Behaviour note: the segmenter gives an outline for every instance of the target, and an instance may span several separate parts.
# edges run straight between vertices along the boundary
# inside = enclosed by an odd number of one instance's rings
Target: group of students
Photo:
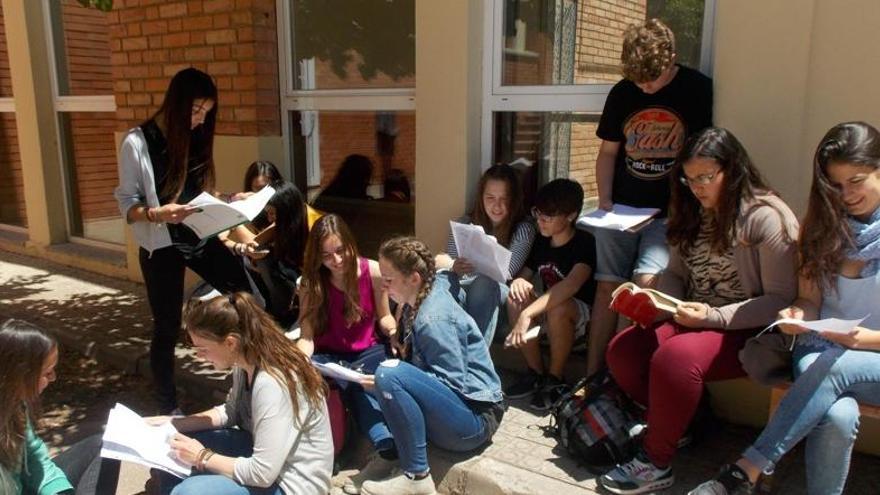
[[[566,390],[563,372],[576,338],[589,338],[588,375],[606,366],[626,395],[645,408],[645,431],[635,457],[597,479],[611,493],[640,494],[673,485],[672,460],[703,397],[705,382],[745,376],[737,355],[749,338],[778,318],[868,318],[850,334],[810,333],[796,325],[780,325],[781,332],[800,335],[794,347],[794,383],[759,439],[737,460],[691,494],[751,494],[757,479],[806,436],[809,493],[842,493],[858,422],[858,401],[880,403],[878,364],[880,317],[873,316],[880,273],[880,133],[868,124],[853,121],[832,127],[815,153],[809,208],[802,224],[763,179],[734,134],[711,125],[711,80],[675,62],[673,33],[653,19],[626,31],[622,58],[625,78],[612,89],[596,134],[602,139],[597,164],[600,209],[617,203],[660,208],[658,219],[636,233],[576,229],[584,198],[582,186],[568,179],[554,179],[539,189],[529,212],[516,171],[508,165],[493,165],[482,175],[472,210],[458,221],[480,225],[512,252],[507,283],[483,275],[449,243],[446,253],[435,254],[419,239],[398,236],[382,243],[376,261],[362,257],[347,225],[338,215],[311,210],[297,188],[260,161],[249,168],[241,198],[270,183],[276,190],[263,219],[203,241],[179,222],[195,210],[185,204],[204,190],[214,193],[212,143],[218,101],[212,78],[193,68],[174,76],[158,113],[123,139],[116,197],[140,247],[140,262],[155,326],[150,354],[161,414],[147,419],[152,425],[169,421],[180,431],[171,444],[175,456],[199,474],[182,480],[166,474],[157,477],[161,493],[321,494],[329,492],[334,450],[326,403],[327,385],[311,362],[337,362],[366,374],[364,382],[338,383],[359,429],[369,438],[376,455],[342,487],[349,494],[433,494],[435,489],[427,459],[427,442],[455,451],[473,451],[489,442],[504,416],[506,398],[527,398],[536,410],[548,410]],[[113,483],[118,464],[97,461],[96,441],[71,449],[81,461],[75,471],[60,457],[53,462],[33,430],[42,390],[53,380],[58,346],[42,332],[11,322],[0,328],[0,363],[5,407],[0,410],[0,487],[12,493],[94,493],[100,483]],[[233,385],[225,404],[187,417],[178,410],[174,384],[174,349],[181,327],[198,355],[220,369],[232,369]],[[630,278],[684,300],[671,319],[616,331],[617,317],[607,309],[614,287]],[[522,350],[528,370],[503,391],[488,348],[508,327],[507,342]],[[184,303],[184,268],[191,268],[223,295]],[[538,340],[527,338],[528,329],[540,324],[550,344],[547,364]],[[293,342],[283,332],[298,321],[301,336]]]

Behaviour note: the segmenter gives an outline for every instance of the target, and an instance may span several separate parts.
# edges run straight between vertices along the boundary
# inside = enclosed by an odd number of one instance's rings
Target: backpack
[[[630,426],[635,422],[628,410],[629,402],[625,395],[617,386],[607,371],[602,371],[590,377],[582,378],[568,391],[563,394],[551,409],[552,419],[551,426],[561,445],[577,462],[592,471],[604,471],[615,465],[629,460],[635,452],[634,442],[629,433]]]

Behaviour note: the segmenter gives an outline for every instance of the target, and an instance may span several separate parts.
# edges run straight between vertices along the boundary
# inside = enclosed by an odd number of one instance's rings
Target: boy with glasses
[[[596,164],[596,173],[600,208],[610,211],[614,203],[661,209],[656,219],[636,233],[599,229],[591,229],[596,238],[598,258],[596,277],[598,282],[588,350],[588,376],[603,368],[605,349],[617,326],[617,314],[609,309],[612,293],[621,283],[631,279],[641,287],[653,287],[659,273],[665,269],[669,259],[665,221],[669,196],[669,172],[687,137],[712,124],[712,80],[697,71],[675,63],[675,39],[671,30],[658,19],[650,19],[639,25],[632,25],[625,31],[621,59],[624,79],[616,84],[609,93],[596,133],[601,142]]]
[[[575,339],[586,331],[590,311],[588,303],[594,297],[595,283],[592,277],[596,261],[595,240],[590,233],[574,229],[574,223],[582,209],[583,189],[577,182],[567,179],[557,179],[543,186],[537,193],[533,211],[540,235],[535,240],[525,266],[511,285],[507,304],[509,319],[513,323],[509,340],[510,344],[521,349],[528,366],[527,374],[505,390],[506,396],[512,399],[534,396],[530,405],[537,410],[547,410],[560,396],[564,388],[563,371]],[[530,328],[540,324],[546,330],[550,345],[550,365],[545,368],[538,339],[526,340],[525,335]],[[544,294],[538,297],[531,282],[535,273],[539,274]]]

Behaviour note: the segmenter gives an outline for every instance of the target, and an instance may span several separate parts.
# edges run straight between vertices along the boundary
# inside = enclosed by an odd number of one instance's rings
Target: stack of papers
[[[451,230],[459,258],[466,258],[473,266],[476,272],[483,274],[501,283],[506,283],[509,277],[509,266],[512,255],[511,251],[499,244],[493,236],[487,235],[480,225],[458,223],[450,220]]]
[[[110,412],[107,425],[103,436],[102,457],[137,463],[152,468],[159,469],[181,478],[191,475],[191,468],[177,460],[171,451],[170,442],[177,431],[169,421],[159,426],[152,426],[146,423],[143,417],[118,402]]]
[[[598,209],[578,219],[577,224],[583,227],[594,227],[603,228],[621,231],[635,231],[647,225],[653,217],[659,213],[659,209],[653,208],[638,208],[620,204],[614,204],[611,211]]]
[[[864,321],[869,316],[868,315],[858,319],[848,320],[833,318],[829,318],[825,319],[808,321],[792,318],[786,318],[775,321],[764,330],[765,331],[777,325],[784,324],[793,324],[815,332],[827,332],[843,334],[848,334]]]
[[[193,207],[198,207],[199,211],[191,214],[184,219],[183,223],[193,230],[201,240],[218,234],[238,225],[251,221],[264,209],[267,202],[271,199],[276,191],[270,186],[266,186],[258,192],[243,200],[226,203],[206,192],[202,193],[187,204]]]
[[[364,374],[347,367],[334,363],[321,363],[313,361],[313,364],[322,375],[329,378],[363,384],[368,377]]]

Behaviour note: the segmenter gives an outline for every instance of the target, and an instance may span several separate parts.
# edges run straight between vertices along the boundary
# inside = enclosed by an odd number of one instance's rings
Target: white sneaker
[[[598,479],[598,483],[610,492],[621,495],[632,495],[655,491],[671,487],[674,483],[674,478],[671,467],[663,468],[658,468],[640,453],[629,462],[618,466]]]
[[[417,480],[409,478],[401,472],[397,475],[382,481],[365,481],[362,486],[361,494],[366,495],[434,495],[437,493],[430,473],[424,478]]]
[[[344,494],[353,495],[357,495],[361,493],[361,486],[366,481],[377,481],[390,477],[394,469],[397,465],[398,461],[394,460],[387,460],[378,455],[374,455],[370,461],[356,474],[347,479],[343,487]]]

